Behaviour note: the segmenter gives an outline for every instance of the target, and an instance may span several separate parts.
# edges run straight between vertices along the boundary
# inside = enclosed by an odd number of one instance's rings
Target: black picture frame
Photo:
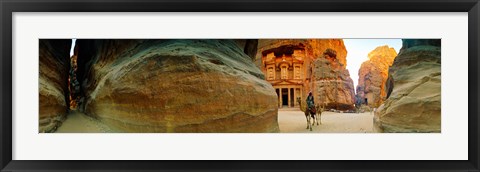
[[[0,48],[1,56],[0,95],[1,99],[0,108],[0,136],[1,140],[0,149],[0,155],[1,171],[53,171],[57,170],[100,171],[141,171],[145,170],[154,171],[361,171],[384,170],[413,171],[479,171],[479,153],[478,83],[480,70],[479,60],[479,14],[480,6],[478,0],[386,0],[382,1],[374,0],[250,0],[145,0],[138,1],[133,0],[0,0],[0,23],[1,29],[0,36],[2,40]],[[468,160],[462,161],[389,161],[382,160],[376,161],[174,161],[67,161],[53,161],[12,160],[12,12],[468,12],[468,93],[469,138],[468,143],[469,149]]]

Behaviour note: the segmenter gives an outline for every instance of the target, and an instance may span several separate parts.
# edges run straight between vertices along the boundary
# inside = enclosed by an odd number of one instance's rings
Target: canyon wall
[[[41,39],[39,41],[39,132],[54,132],[64,119],[68,111],[68,77],[70,62],[69,53],[71,45],[71,40],[65,39],[53,39],[49,40]]]
[[[404,39],[402,48],[389,70],[389,77],[385,90],[392,90],[387,92],[387,99],[376,111],[374,117],[374,123],[377,130],[385,132],[441,132],[441,39],[430,39]]]
[[[385,100],[387,95],[387,91],[385,87],[388,77],[388,72],[389,68],[392,64],[397,54],[394,48],[389,47],[386,45],[378,47],[372,51],[368,55],[368,60],[362,63],[358,73],[359,75],[358,84],[356,88],[357,95],[358,101],[363,104],[365,103],[372,107],[377,107],[381,105]]]
[[[257,52],[258,43],[258,39],[234,39],[235,43],[242,49],[244,53],[248,55],[252,60],[254,60]]]
[[[257,54],[255,60],[255,62],[259,67],[261,63],[261,56],[262,56],[261,52],[278,47],[291,45],[292,46],[296,46],[300,45],[305,47],[306,54],[309,58],[310,62],[315,59],[322,57],[324,52],[328,49],[332,49],[336,52],[339,63],[346,66],[347,60],[346,62],[347,51],[344,44],[342,39],[258,39],[258,45]]]
[[[315,97],[316,103],[323,105],[328,109],[347,110],[353,110],[355,97],[353,80],[350,77],[349,72],[346,67],[337,57],[336,51],[331,49],[327,49],[320,58],[314,59],[312,67],[312,92]]]
[[[84,99],[79,108],[87,114],[122,132],[274,132],[278,132],[277,111],[277,97],[272,86],[264,80],[264,75],[253,63],[251,58],[245,52],[251,52],[249,40],[244,43],[231,40],[77,40],[78,52],[78,65],[77,76],[82,85],[82,94]]]

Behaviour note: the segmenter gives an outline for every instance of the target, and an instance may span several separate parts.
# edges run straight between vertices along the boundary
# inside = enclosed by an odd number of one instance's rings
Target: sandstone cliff
[[[441,132],[441,39],[429,40],[424,39],[416,40],[405,39],[401,50],[389,70],[389,77],[386,90],[392,90],[387,99],[384,104],[379,107],[375,113],[374,122],[378,130],[386,132]]]
[[[53,132],[60,125],[68,111],[68,73],[70,64],[69,53],[71,44],[71,40],[63,39],[49,40],[41,39],[39,41],[39,132]]]
[[[343,64],[337,59],[336,52],[328,48],[321,57],[314,60],[312,68],[312,93],[314,94],[316,103],[322,104],[328,109],[349,110],[353,110],[355,97],[353,80],[350,77],[349,72]]]
[[[256,64],[260,64],[259,60],[261,60],[261,53],[262,51],[270,49],[287,45],[297,46],[299,45],[304,46],[308,57],[312,60],[323,56],[323,54],[327,49],[331,49],[335,51],[337,56],[336,57],[340,64],[346,66],[347,60],[346,62],[347,51],[344,44],[342,39],[258,39],[258,46],[257,55],[255,59],[256,60]]]
[[[108,125],[121,131],[130,132],[278,132],[277,111],[277,100],[275,92],[272,86],[264,80],[263,73],[255,67],[251,59],[244,52],[247,46],[242,47],[232,40],[78,40],[79,51],[77,76],[82,84],[82,91],[85,99],[81,107],[87,114],[97,118]]]
[[[235,39],[235,44],[236,42],[238,47],[239,46],[244,52],[246,54],[253,60],[254,60],[257,52],[258,43],[258,39]]]
[[[356,88],[359,100],[362,103],[368,103],[369,106],[374,107],[378,107],[383,103],[386,98],[387,93],[385,87],[387,81],[388,75],[388,70],[397,55],[396,51],[392,48],[385,45],[378,47],[369,53],[368,56],[369,60],[363,62],[358,72],[359,76],[357,88]],[[367,100],[367,102],[364,101]]]

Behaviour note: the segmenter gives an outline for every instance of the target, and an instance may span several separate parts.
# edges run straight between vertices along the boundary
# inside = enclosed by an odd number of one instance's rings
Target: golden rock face
[[[134,40],[94,40],[93,44],[97,45],[96,54],[89,60],[94,62],[91,66],[79,64],[79,68],[84,67],[91,71],[85,74],[89,80],[84,80],[85,94],[84,110],[87,114],[95,117],[113,128],[126,132],[274,132],[278,132],[277,111],[277,98],[272,86],[264,80],[263,73],[254,65],[252,61],[234,41],[230,40],[148,40],[144,41]]]
[[[61,124],[68,110],[67,95],[68,97],[68,77],[70,40],[48,40],[40,39],[39,42],[39,116],[39,132],[53,132]]]
[[[387,132],[441,132],[441,54],[440,39],[437,40],[403,40],[403,47],[399,53],[389,71],[393,84],[389,84],[391,88],[386,88],[393,90],[387,100],[379,107],[375,113],[374,120],[376,127],[382,131]]]
[[[396,51],[392,48],[386,46],[381,46],[371,51],[368,55],[369,60],[363,62],[359,70],[359,78],[357,88],[357,93],[359,98],[363,100],[367,99],[368,105],[372,107],[377,107],[381,105],[385,100],[387,95],[387,91],[385,87],[388,77],[388,71],[394,60],[397,55]]]
[[[327,49],[324,53],[321,58],[318,58],[313,61],[312,70],[312,91],[316,99],[316,103],[324,106],[328,109],[347,110],[353,110],[354,106],[353,106],[355,98],[353,81],[350,77],[349,72],[346,68],[336,57],[336,51],[331,49]]]
[[[323,56],[323,53],[328,49],[333,49],[336,53],[336,57],[342,65],[346,66],[347,62],[346,61],[347,51],[344,44],[342,39],[259,39],[258,43],[258,47],[256,59],[256,64],[260,62],[257,61],[261,60],[261,56],[263,51],[287,45],[291,45],[298,46],[300,45],[305,47],[306,55],[310,60],[312,60]]]

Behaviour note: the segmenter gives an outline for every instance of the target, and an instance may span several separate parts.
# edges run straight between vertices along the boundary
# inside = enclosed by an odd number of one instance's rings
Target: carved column
[[[297,91],[297,87],[294,87],[293,94],[294,102],[293,107],[295,107],[297,103],[296,98],[297,100],[297,95],[296,97]]]
[[[291,107],[291,101],[290,92],[290,88],[286,88],[288,89],[288,96],[287,94],[288,98],[288,107]]]
[[[279,107],[281,108],[283,105],[282,99],[283,95],[282,92],[282,88],[279,88],[279,103],[280,101]]]

